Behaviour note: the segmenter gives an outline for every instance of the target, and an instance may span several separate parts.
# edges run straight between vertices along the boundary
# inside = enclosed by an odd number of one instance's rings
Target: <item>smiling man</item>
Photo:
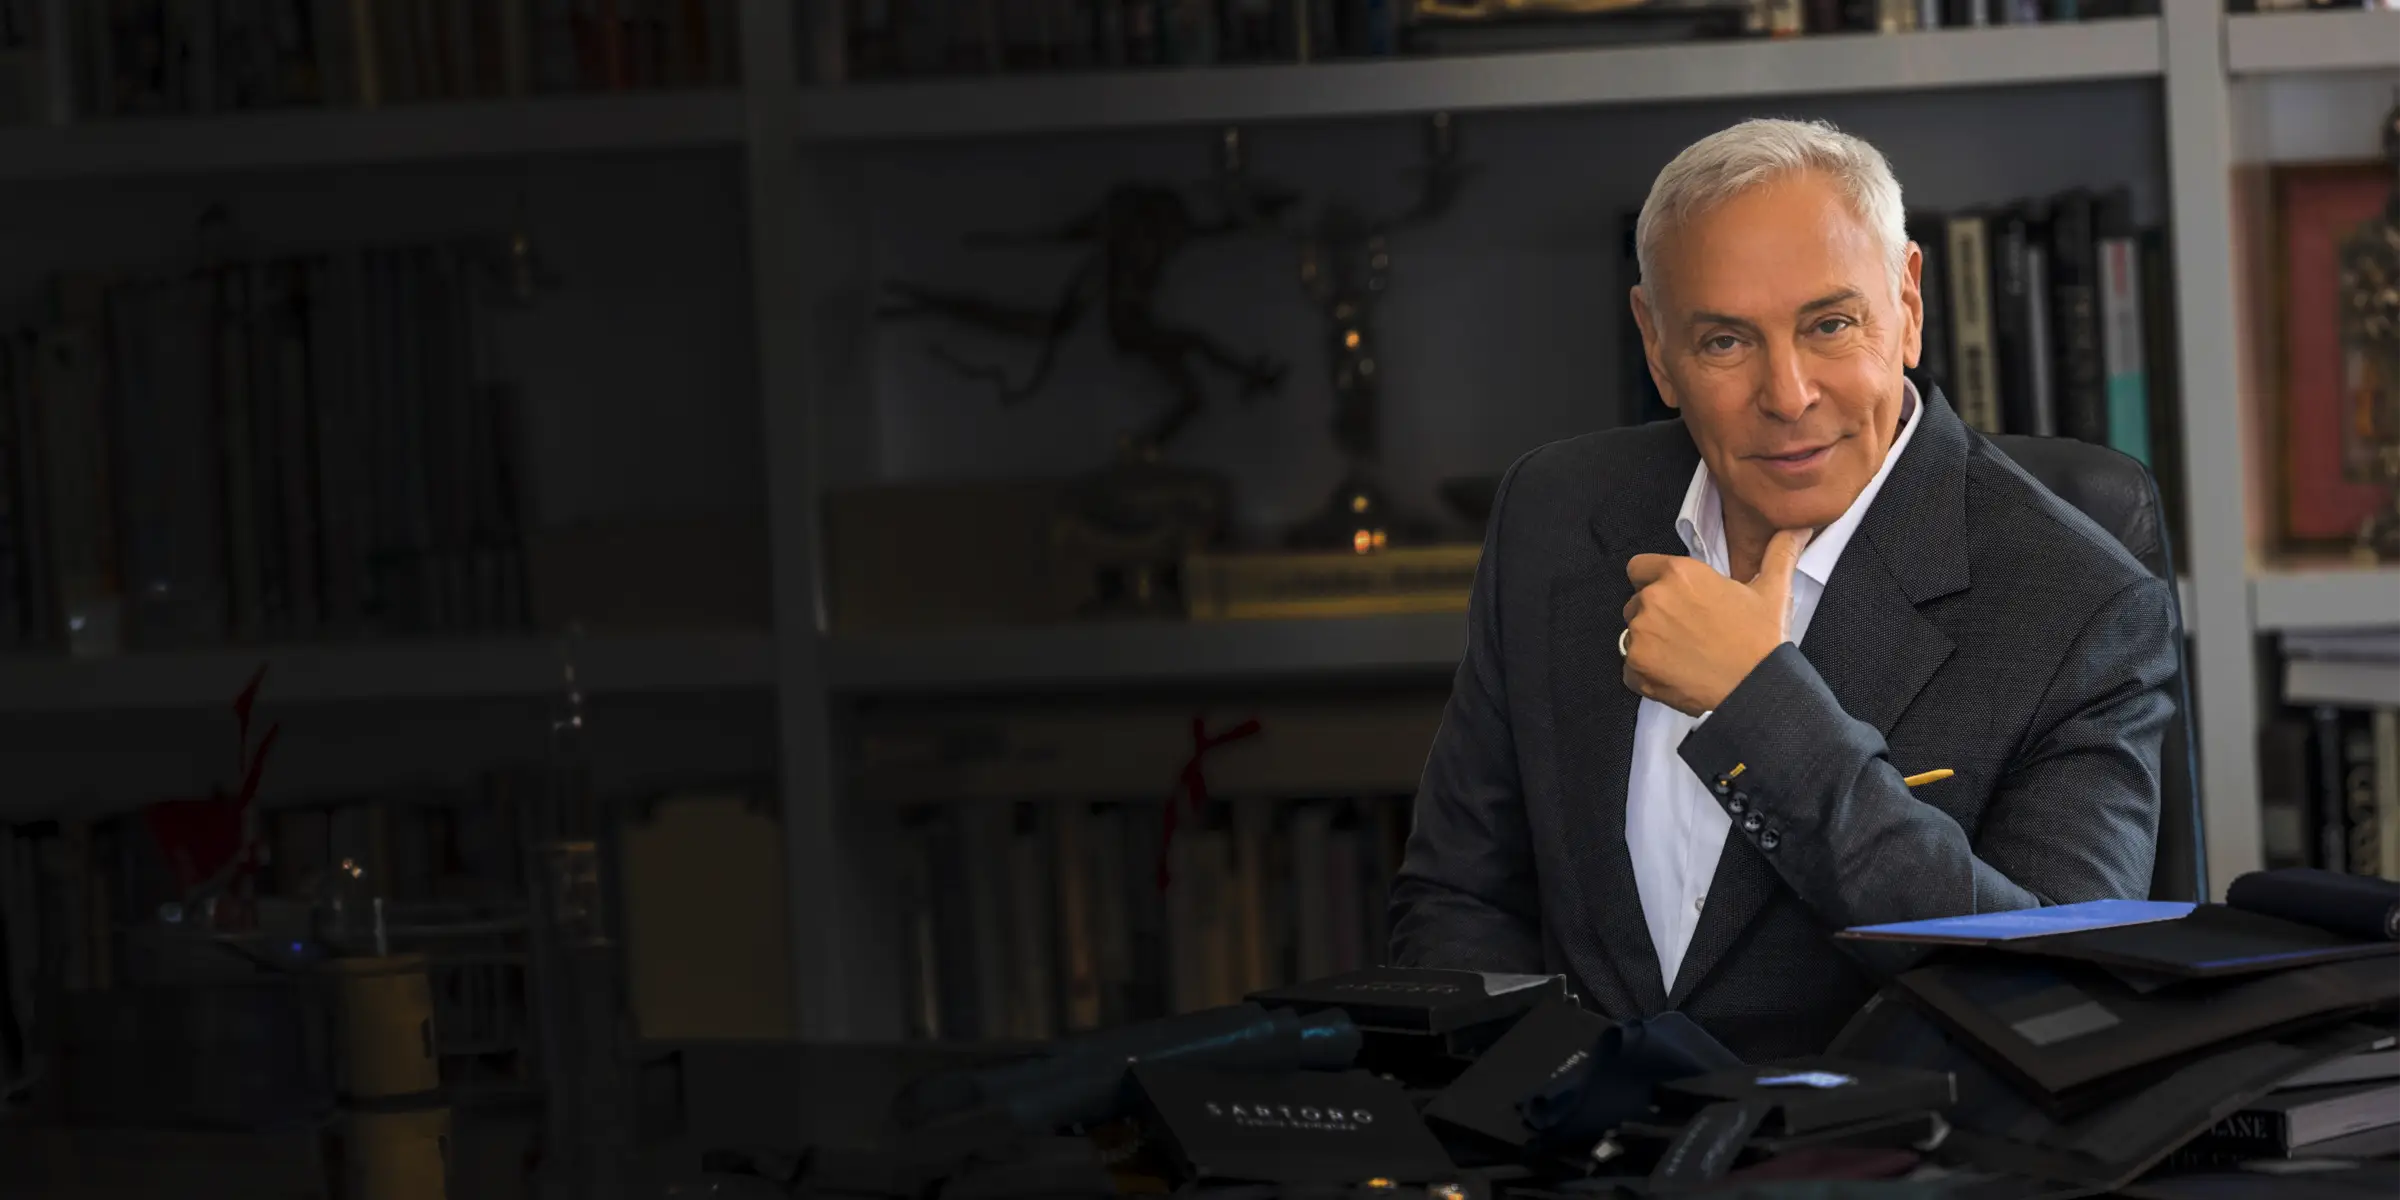
[[[1904,235],[1901,190],[1878,150],[1819,122],[1748,121],[1691,145],[1658,175],[1636,226],[1641,282],[1630,296],[1654,379],[1680,419],[1549,444],[1519,459],[1499,487],[1471,605],[1468,648],[1421,782],[1407,854],[1392,893],[1394,964],[1568,974],[1589,1006],[1620,1020],[1679,1008],[1751,1062],[1819,1051],[1869,996],[1872,984],[1830,938],[1847,926],[2146,894],[2154,854],[2161,750],[2174,667],[2171,595],[2105,532],[2037,484],[1959,420],[1937,389],[1921,396],[1904,376],[1921,347],[1920,251]]]

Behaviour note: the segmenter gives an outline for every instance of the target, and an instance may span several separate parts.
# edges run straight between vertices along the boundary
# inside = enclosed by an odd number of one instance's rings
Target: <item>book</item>
[[[2196,906],[2187,902],[2116,900],[2101,900],[2029,909],[1851,928],[1836,935],[1843,938],[1965,945],[1979,945],[2076,931],[2172,920],[2188,916]]]
[[[2377,1080],[2400,1079],[2400,1048],[2395,1048],[2395,1038],[2384,1038],[2374,1046],[2357,1053],[2323,1063],[2290,1077],[2278,1086],[2278,1090],[2301,1089]]]
[[[2214,1125],[2189,1147],[2189,1151],[2238,1159],[2294,1157],[2304,1155],[2320,1144],[2400,1124],[2400,1084],[2377,1082],[2278,1091],[2253,1102]]]

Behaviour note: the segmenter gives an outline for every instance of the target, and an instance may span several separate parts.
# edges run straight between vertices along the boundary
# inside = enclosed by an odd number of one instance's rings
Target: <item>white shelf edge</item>
[[[1445,111],[1457,112],[1802,95],[2023,85],[2158,76],[2162,65],[2161,26],[2155,17],[2032,26],[1709,42],[1462,56],[866,83],[805,90],[786,100],[783,126],[802,143],[1092,131],[1179,125],[1348,118]]]
[[[2363,10],[2233,15],[2227,21],[2226,52],[2227,70],[2234,75],[2290,74],[2350,70],[2400,70],[2400,12]]]
[[[734,147],[747,137],[743,95],[727,88],[410,104],[371,109],[280,110],[220,115],[96,119],[65,125],[0,127],[0,180],[18,181],[339,166],[512,155]]]
[[[2348,708],[2400,707],[2400,664],[2382,663],[2332,662],[2291,659],[2284,662],[2283,679],[2284,702],[2291,706],[2325,705]]]
[[[2272,570],[2256,575],[2251,582],[2252,620],[2258,631],[2367,628],[2400,626],[2400,567],[2336,567]]]
[[[929,694],[1190,684],[1410,679],[1446,684],[1465,650],[1466,614],[1438,614],[1212,622],[1141,622],[916,633],[830,634],[821,640],[824,683],[831,692],[859,695]]]
[[[563,691],[563,660],[556,640],[523,637],[482,640],[396,640],[377,644],[234,647],[101,658],[29,657],[0,658],[0,712],[28,713],[191,708],[229,704],[262,662],[269,668],[258,700],[262,707],[353,701],[549,695]],[[773,637],[762,632],[592,636],[576,650],[577,677],[586,692],[598,694],[767,689],[774,683]]]

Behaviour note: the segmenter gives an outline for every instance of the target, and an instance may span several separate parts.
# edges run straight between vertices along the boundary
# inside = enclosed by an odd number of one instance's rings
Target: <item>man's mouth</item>
[[[1754,460],[1771,471],[1780,472],[1799,472],[1812,469],[1828,459],[1834,443],[1827,443],[1819,446],[1798,449],[1783,453],[1754,456]]]

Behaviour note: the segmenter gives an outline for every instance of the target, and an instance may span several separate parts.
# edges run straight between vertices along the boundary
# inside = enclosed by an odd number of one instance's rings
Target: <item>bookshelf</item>
[[[963,451],[1083,460],[1081,445],[1039,429],[996,444],[999,419],[907,395],[924,377],[877,369],[862,308],[893,247],[923,252],[974,225],[1053,217],[1097,179],[1203,171],[1193,140],[1215,125],[1271,126],[1304,156],[1308,129],[1369,129],[1357,157],[1383,179],[1406,162],[1407,117],[1434,111],[1476,114],[1471,151],[1570,159],[1590,144],[1643,155],[1752,112],[1827,112],[1875,137],[1899,129],[1912,202],[1956,208],[2098,179],[2130,178],[2149,218],[2172,227],[2185,473],[2192,480],[2253,481],[2272,441],[2256,437],[2241,345],[2251,317],[2236,249],[2238,169],[2266,163],[2372,152],[2371,123],[2400,79],[2400,13],[2227,15],[2211,0],[2164,0],[2163,16],[2068,25],[1430,59],[1174,69],[817,87],[801,81],[793,0],[741,0],[740,88],[0,129],[0,173],[15,204],[72,204],[122,177],[195,187],[244,172],[377,189],[413,175],[576,160],[551,186],[563,196],[705,176],[739,244],[742,346],[708,342],[709,358],[747,355],[737,382],[756,422],[688,443],[686,459],[718,455],[766,519],[775,613],[767,630],[592,640],[582,658],[593,690],[639,696],[771,698],[759,739],[781,774],[797,1017],[804,1039],[866,1041],[896,1036],[903,993],[882,921],[889,883],[844,761],[844,734],[860,702],[1191,688],[1442,681],[1460,654],[1464,627],[1456,615],[1196,626],[1103,626],[864,636],[829,631],[818,511],[825,490],[931,463],[923,428],[951,421]],[[2211,878],[2217,888],[2259,862],[2257,735],[2270,671],[2260,634],[2372,620],[2400,575],[2260,565],[2254,489],[2202,486],[2189,493],[2182,596],[2191,632]],[[219,704],[264,653],[280,696],[298,704],[466,696],[502,701],[543,695],[556,675],[548,640],[311,647],[0,664],[0,710],[57,720],[142,706]],[[1435,434],[1505,463],[1517,449],[1614,419],[1585,394],[1560,403],[1513,376]],[[1605,248],[1585,219],[1495,220],[1478,237],[1403,257],[1410,271],[1473,271],[1480,255],[1538,259],[1571,276]],[[621,465],[575,466],[588,447],[566,412],[551,450],[570,476],[546,485],[592,509],[647,481]],[[901,206],[878,203],[895,170],[932,181],[956,163],[983,179],[1026,176],[1055,190],[1038,209],[1023,194],[964,183]],[[640,329],[590,329],[530,320],[541,354],[564,361],[580,343],[638,343]],[[607,286],[653,297],[682,248],[664,245]],[[1568,168],[1612,203],[1647,181],[1605,160]],[[1329,451],[1262,456],[1315,499]],[[667,406],[709,389],[662,368],[633,385]],[[1320,413],[1252,433],[1263,446],[1322,436]],[[627,371],[594,354],[573,383],[605,386]],[[1478,293],[1449,304],[1446,316],[1470,322],[1487,306]],[[615,416],[608,436],[632,442],[641,422]],[[1082,155],[1090,175],[1043,178]],[[612,223],[592,220],[586,242],[605,246]],[[1347,158],[1319,174],[1362,180]],[[1290,324],[1296,299],[1257,319]],[[1062,413],[1056,428],[1093,424],[1090,413]]]
[[[0,182],[266,170],[325,170],[446,160],[534,155],[626,153],[686,149],[736,149],[744,137],[744,101],[738,90],[712,89],[420,104],[387,108],[269,111],[216,116],[131,118],[0,130]]]
[[[1706,43],[1460,57],[1150,70],[1042,77],[883,83],[808,89],[793,102],[787,124],[803,143],[1048,134],[1215,124],[1327,120],[1446,111],[1456,113],[1835,94],[2021,86],[2158,76],[2161,61],[2158,18],[2135,18],[2074,24],[1922,32],[1898,36],[1831,35],[1772,42]]]

